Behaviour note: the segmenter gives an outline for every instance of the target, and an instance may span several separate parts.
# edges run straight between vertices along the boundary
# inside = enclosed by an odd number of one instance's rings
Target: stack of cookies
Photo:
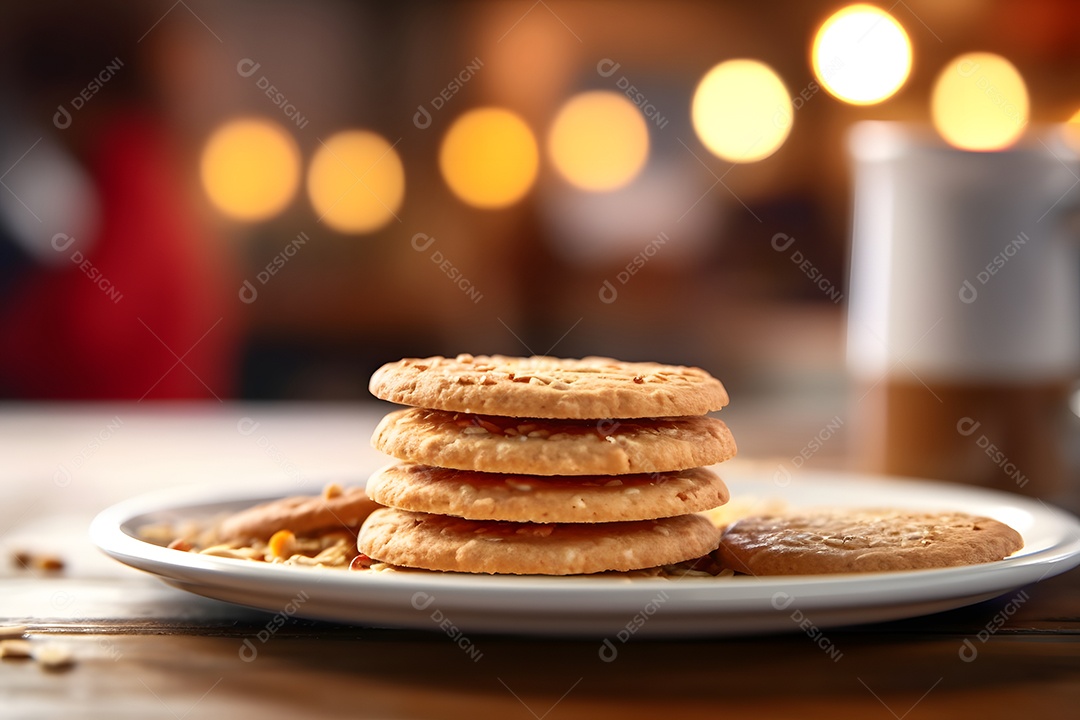
[[[406,567],[455,572],[564,575],[637,570],[688,561],[711,553],[718,547],[719,531],[700,513],[725,504],[729,492],[720,477],[704,467],[732,458],[737,448],[725,423],[705,415],[728,404],[723,384],[701,369],[591,357],[580,360],[461,355],[455,358],[406,359],[383,366],[371,377],[370,390],[379,398],[412,407],[388,414],[376,429],[372,444],[401,461],[374,474],[366,487],[370,498],[386,507],[371,514],[359,532],[358,550],[373,560]]]

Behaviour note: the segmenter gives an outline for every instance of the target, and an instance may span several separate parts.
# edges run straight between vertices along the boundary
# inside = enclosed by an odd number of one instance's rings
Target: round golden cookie
[[[707,416],[610,420],[561,420],[525,419],[411,408],[386,414],[371,439],[374,447],[398,459],[442,467],[474,471],[550,475],[576,475],[666,472],[724,462],[736,454],[735,441],[724,422]]]
[[[360,487],[352,487],[341,490],[330,487],[319,496],[303,496],[289,497],[258,505],[239,512],[225,519],[217,531],[224,540],[266,540],[278,530],[288,529],[298,536],[336,529],[357,529],[369,514],[380,506],[368,497],[364,489]]]
[[[373,559],[395,565],[436,571],[501,574],[573,575],[613,571],[629,571],[686,561],[708,554],[717,547],[719,532],[705,517],[692,514],[657,520],[593,524],[547,524],[477,521],[385,508],[372,513],[362,527],[358,537],[358,551]]]
[[[455,358],[434,357],[405,359],[382,366],[372,375],[368,389],[378,398],[405,405],[450,411],[533,418],[569,418],[574,419],[662,417],[701,415],[725,407],[729,399],[722,384],[700,368],[656,364],[622,362],[608,358],[561,359],[541,356],[523,357],[459,355]]]
[[[367,490],[370,497],[380,504],[405,510],[460,517],[469,519],[545,523],[596,523],[647,520],[709,510],[728,502],[728,489],[719,476],[703,467],[670,473],[565,477],[501,474],[454,470],[402,462],[378,471],[368,481]]]
[[[930,513],[901,510],[837,509],[756,516],[738,520],[724,532],[718,552],[722,565],[735,571],[755,575],[786,575],[867,572],[930,569],[984,563],[1001,559],[1023,547],[1022,537],[1012,528],[996,520],[955,512]]]

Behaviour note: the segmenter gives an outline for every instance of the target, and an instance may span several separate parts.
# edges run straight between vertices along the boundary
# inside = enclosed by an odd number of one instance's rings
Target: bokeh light
[[[293,198],[298,186],[300,171],[300,155],[294,139],[280,126],[269,120],[246,118],[231,121],[218,128],[210,137],[203,151],[200,167],[203,186],[213,205],[226,215],[237,220],[250,221],[264,220],[278,214]]]
[[[639,174],[647,159],[649,151],[648,129],[642,115],[624,95],[606,91],[580,93],[565,103],[554,120],[548,140],[548,150],[554,167],[569,183],[581,189],[591,191],[610,191],[626,186]]]
[[[405,176],[402,162],[397,152],[385,138],[373,132],[362,130],[350,130],[333,135],[320,146],[312,160],[308,175],[308,191],[312,204],[323,222],[338,231],[348,233],[366,233],[378,230],[394,218],[403,201],[405,189]]]
[[[692,103],[692,118],[694,129],[704,145],[717,156],[731,162],[754,162],[770,156],[782,145],[790,132],[792,115],[790,96],[782,81],[770,67],[760,62],[744,58],[721,63],[710,70],[696,88]]]
[[[465,202],[476,207],[490,209],[506,207],[520,200],[529,190],[535,181],[538,169],[538,149],[533,133],[518,115],[502,108],[481,108],[466,112],[454,121],[442,141],[439,156],[439,164],[442,175],[453,193]]]
[[[911,42],[903,27],[888,13],[880,8],[865,4],[857,4],[843,8],[828,18],[817,31],[811,53],[813,71],[818,81],[825,90],[839,99],[855,105],[867,105],[881,102],[896,93],[910,75],[912,60]]]
[[[1023,79],[1018,70],[1005,58],[991,53],[969,53],[954,59],[941,72],[934,87],[932,97],[932,115],[935,128],[947,142],[961,149],[985,151],[1010,147],[1022,133],[1028,121],[1029,105],[1028,93]]]
[[[1064,141],[1075,151],[1080,152],[1080,109],[1078,109],[1063,126]],[[1076,396],[1080,399],[1080,391]]]

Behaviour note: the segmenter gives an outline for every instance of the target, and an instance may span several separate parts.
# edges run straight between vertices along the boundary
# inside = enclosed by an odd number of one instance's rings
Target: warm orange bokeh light
[[[1077,110],[1070,118],[1064,126],[1063,131],[1064,138],[1067,144],[1076,152],[1080,152],[1080,110]],[[1080,397],[1079,393],[1076,397]]]
[[[912,47],[906,31],[888,12],[872,5],[856,4],[841,9],[826,20],[815,35],[811,55],[814,74],[825,90],[839,99],[854,105],[867,105],[881,102],[895,94],[908,78],[912,63]]]
[[[1026,85],[1018,70],[1006,58],[990,53],[969,53],[954,59],[940,73],[933,91],[931,108],[935,127],[944,139],[952,145],[961,149],[983,151],[1003,149],[1013,144],[1022,133],[1028,121],[1029,103]]]
[[[591,191],[611,191],[627,185],[640,173],[648,157],[649,143],[647,126],[640,112],[624,95],[606,91],[594,91],[577,95],[564,104],[554,120],[548,141],[548,148],[554,168],[571,184],[581,189]]]
[[[697,87],[692,102],[692,120],[694,128],[702,142],[712,153],[729,162],[747,163],[761,160],[771,155],[784,143],[791,129],[791,98],[779,77],[769,66],[755,60],[737,59],[718,64],[705,75]]]
[[[397,152],[385,138],[371,131],[353,130],[335,134],[325,141],[315,154],[308,175],[308,194],[315,209],[326,224],[341,232],[352,233],[372,232],[384,226],[394,218],[403,201],[405,188],[405,178],[403,164]]]
[[[299,183],[300,153],[292,137],[278,124],[264,119],[247,118],[230,121],[219,128],[211,135],[202,153],[200,170],[203,186],[212,203],[224,214],[237,220],[256,221],[267,219],[279,213],[293,198]]]
[[[453,193],[465,202],[479,208],[494,209],[508,206],[520,200],[532,187],[538,172],[538,149],[533,133],[518,115],[502,108],[482,108],[466,112],[455,120],[442,140],[439,156],[439,164],[442,175]]]

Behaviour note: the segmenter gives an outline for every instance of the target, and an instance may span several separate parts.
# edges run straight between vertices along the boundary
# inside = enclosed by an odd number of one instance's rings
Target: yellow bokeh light
[[[487,209],[506,207],[521,199],[534,183],[538,168],[538,149],[533,133],[518,115],[500,108],[481,108],[466,112],[455,120],[443,139],[439,155],[439,162],[441,173],[454,194],[470,205]]]
[[[1068,145],[1075,151],[1080,151],[1080,110],[1077,110],[1069,119],[1063,128],[1063,132],[1064,138]]]
[[[867,105],[881,102],[895,94],[909,77],[912,61],[912,50],[909,38],[903,27],[886,11],[868,4],[856,4],[844,8],[832,15],[822,25],[815,36],[811,53],[813,71],[821,86],[832,95],[846,102],[857,105]]]
[[[770,156],[784,143],[791,129],[791,102],[789,94],[777,74],[767,65],[754,60],[738,59],[724,62],[711,69],[700,82],[695,91],[692,103],[692,119],[695,130],[704,145],[712,152],[723,159],[733,162],[754,162]]]
[[[627,185],[639,174],[647,159],[649,150],[648,130],[642,115],[627,98],[614,92],[596,91],[580,94],[570,99],[558,113],[551,128],[548,147],[552,162],[558,172],[572,185],[588,191],[611,191]]]
[[[337,231],[349,233],[363,233],[375,231],[390,222],[402,204],[405,188],[405,176],[402,162],[397,152],[385,138],[371,131],[353,130],[334,134],[320,146],[312,160],[308,175],[308,191],[312,204],[324,222]]]
[[[1012,145],[1022,133],[1028,120],[1029,100],[1024,80],[1017,69],[1006,58],[990,53],[969,53],[952,60],[939,75],[933,90],[931,107],[934,125],[943,138],[952,145],[961,149],[982,151],[1001,149]]]
[[[247,221],[263,220],[278,214],[292,199],[299,183],[300,155],[294,140],[281,126],[268,120],[254,119],[238,119],[229,122],[217,129],[210,137],[202,153],[200,169],[203,186],[212,203],[223,213],[235,219]]]

